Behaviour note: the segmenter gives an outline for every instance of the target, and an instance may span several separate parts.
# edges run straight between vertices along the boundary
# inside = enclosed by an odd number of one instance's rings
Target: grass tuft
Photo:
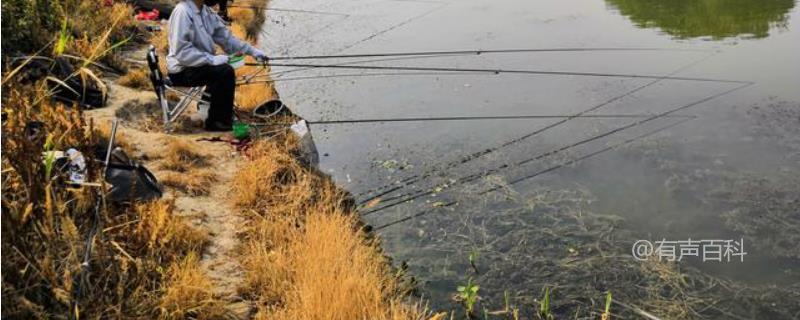
[[[382,254],[377,242],[368,239],[361,230],[361,224],[354,212],[348,196],[334,185],[329,178],[303,166],[292,156],[296,153],[294,141],[277,139],[259,143],[250,150],[250,161],[242,167],[234,178],[232,186],[232,202],[243,210],[246,221],[242,233],[241,262],[246,279],[239,292],[255,302],[258,308],[256,319],[418,319],[424,314],[422,307],[406,304],[406,291]]]
[[[170,170],[180,172],[185,172],[190,169],[208,166],[208,156],[201,153],[191,142],[180,139],[170,139],[163,154],[163,158],[159,165],[161,169]]]
[[[149,78],[149,71],[145,71],[144,69],[134,69],[127,71],[129,72],[122,76],[117,80],[117,84],[124,86],[137,89],[144,90],[152,89],[152,84]]]
[[[166,200],[161,200],[136,205],[134,209],[137,215],[137,222],[133,231],[133,238],[156,254],[166,256],[187,254],[193,251],[198,253],[208,242],[208,233],[191,227],[185,219],[172,213],[175,207],[174,201]]]
[[[174,188],[179,191],[187,194],[191,196],[205,196],[210,193],[211,185],[218,180],[212,170],[192,170],[187,172],[181,172],[167,171],[160,175],[160,180],[163,185]]]
[[[161,298],[159,304],[160,317],[164,319],[224,319],[228,313],[221,301],[213,297],[213,283],[200,267],[197,254],[191,253],[182,260],[174,262],[169,268],[167,272],[169,276],[163,288],[164,294]]]

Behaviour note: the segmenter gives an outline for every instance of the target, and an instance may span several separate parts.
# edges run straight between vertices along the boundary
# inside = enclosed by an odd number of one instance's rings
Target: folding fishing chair
[[[185,88],[180,89],[173,87],[169,78],[164,76],[159,67],[159,59],[154,46],[151,45],[147,55],[147,61],[150,72],[150,78],[163,113],[165,131],[171,131],[171,124],[184,112],[191,102],[205,103],[209,103],[210,96],[204,92],[205,86]],[[166,93],[169,91],[174,92],[181,96],[180,100],[176,103],[172,104],[167,100]]]

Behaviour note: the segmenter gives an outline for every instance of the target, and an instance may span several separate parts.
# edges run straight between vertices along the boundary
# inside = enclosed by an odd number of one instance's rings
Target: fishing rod
[[[634,142],[648,137],[663,131],[670,129],[688,121],[692,119],[684,119],[645,133],[590,153],[585,155],[553,166],[539,171],[527,176],[508,182],[511,185],[542,175],[596,156],[616,149]],[[438,206],[434,209],[423,210],[419,212],[376,227],[372,230],[381,230],[410,220],[435,211],[437,209],[456,205],[459,201],[451,201]],[[478,193],[482,195],[500,189],[499,185]]]
[[[256,5],[243,5],[228,5],[227,8],[234,8],[257,9],[261,9],[270,11],[287,12],[307,13],[323,15],[351,16],[349,15],[351,14],[332,12],[319,11],[296,9],[274,8],[264,6],[263,7]]]
[[[382,76],[448,76],[463,75],[463,73],[428,72],[396,72],[392,73],[388,72],[382,73],[358,73],[342,74],[324,75],[306,76],[286,78],[265,79],[237,82],[237,85],[253,84],[258,83],[269,83],[293,81],[306,80],[318,80],[332,78],[346,78],[351,77],[355,78],[359,77]],[[260,75],[253,78],[259,78],[268,76],[270,75]],[[481,75],[481,73],[474,73],[477,75]]]
[[[528,119],[543,119],[576,118],[574,115],[506,115],[504,116],[464,116],[442,117],[423,117],[401,118],[365,119],[350,119],[338,120],[316,121],[306,121],[310,125],[324,125],[347,124],[376,123],[407,122],[447,121],[461,121],[484,120],[505,120]],[[577,118],[603,119],[647,118],[652,116],[652,114],[600,114],[596,115],[586,115],[578,116]],[[692,115],[670,115],[669,118],[695,118],[698,116]]]
[[[508,141],[498,146],[472,153],[448,164],[443,170],[453,168],[483,156],[497,151],[503,148],[511,146],[572,120],[572,118],[566,118]],[[423,179],[430,177],[436,170],[430,170],[422,174],[410,176],[400,181],[400,184],[393,187],[390,184],[359,194],[358,196],[374,192],[382,191],[367,198],[358,204],[361,205],[407,186]],[[622,94],[613,97],[607,100],[575,114],[573,116],[581,116],[599,109],[658,83],[664,79],[655,79]],[[692,62],[677,69],[663,76],[670,76],[679,73],[716,55],[716,53],[712,53],[702,58]]]
[[[351,65],[363,63],[394,61],[407,60],[414,60],[428,58],[437,58],[442,56],[411,56],[409,57],[393,57],[377,59],[371,59],[351,61],[336,63],[336,65]],[[257,78],[280,76],[285,74],[312,69],[310,68],[299,68],[295,69],[271,72],[268,74],[252,76],[246,83],[260,83],[262,82],[267,83],[277,81],[283,81],[287,78],[274,78],[267,80],[252,81],[252,79]],[[302,78],[296,78],[298,80],[313,79],[329,77],[336,77],[339,75],[322,75],[320,76],[314,76]],[[429,74],[450,74],[448,73],[440,72],[436,73],[432,72],[426,72]],[[264,66],[258,70],[264,70],[267,65],[266,62],[261,62]],[[407,72],[403,74],[411,74],[414,72]],[[417,74],[427,74],[422,72],[418,72]],[[289,80],[295,80],[295,78],[291,78]],[[363,74],[362,72],[357,75]]]
[[[468,56],[478,51],[438,51],[438,53],[445,53],[447,54],[436,55],[437,51],[431,51],[429,55],[425,52],[407,53],[368,54],[321,56],[316,57],[346,57],[350,58],[359,57],[380,57],[383,59],[374,59],[351,61],[333,64],[335,65],[354,65],[364,63],[407,60],[412,60],[424,58],[437,58],[453,56]],[[269,83],[279,81],[318,79],[336,77],[340,75],[315,76],[285,79],[273,78],[274,79],[251,81],[255,78],[272,77],[295,72],[312,69],[314,68],[298,68],[288,70],[272,72],[270,74],[254,76],[249,78],[246,83]],[[513,51],[522,52],[534,50],[562,50],[560,49],[509,49],[507,50],[496,50],[480,51],[486,53],[490,53],[509,52]],[[272,60],[281,59],[282,57],[277,58],[271,58],[265,61],[258,63],[267,66],[268,61]],[[440,75],[451,74],[446,72],[430,72],[429,75],[441,74]],[[375,75],[394,75],[389,73],[372,73]],[[665,49],[651,48],[648,50],[674,50],[672,49]],[[691,49],[673,49],[687,51]],[[413,74],[408,72],[401,75]],[[481,74],[484,72],[476,72],[476,74]],[[583,48],[589,50],[593,48]],[[416,73],[422,75],[426,73]],[[633,51],[638,49],[629,49]],[[649,49],[640,49],[644,51]],[[393,73],[400,75],[402,73]],[[351,74],[353,77],[357,74]],[[599,47],[594,49],[600,50]]]
[[[281,63],[271,63],[270,66],[291,67],[326,68],[341,69],[383,70],[404,71],[428,71],[451,72],[461,72],[499,74],[505,73],[512,74],[526,74],[543,75],[566,76],[607,77],[619,78],[660,79],[679,81],[713,82],[718,83],[736,83],[740,84],[747,83],[746,81],[707,78],[685,77],[665,77],[653,75],[627,74],[584,72],[555,71],[535,70],[503,69],[463,68],[427,67],[422,67],[416,66],[412,67],[402,66],[380,66],[346,65],[314,64]],[[246,63],[246,65],[259,66],[262,64],[254,63]]]
[[[710,50],[696,49],[664,48],[631,47],[591,47],[587,48],[526,48],[520,49],[466,50],[438,51],[400,52],[376,53],[343,54],[337,55],[318,55],[296,56],[286,56],[270,57],[269,61],[282,60],[337,59],[350,58],[381,57],[404,56],[416,56],[433,55],[437,56],[444,55],[474,55],[491,54],[514,53],[558,52],[588,52],[609,51],[613,52],[628,51],[658,51],[681,52],[707,52]]]
[[[642,125],[649,122],[692,107],[745,88],[753,84],[752,82],[740,85],[733,88],[669,110],[659,114],[621,126],[611,130],[547,152],[538,155],[528,159],[523,160],[514,164],[504,164],[480,173],[473,174],[462,177],[453,182],[450,186],[472,182],[483,177],[511,168],[517,167],[576,147],[614,134],[618,132]],[[366,216],[424,196],[436,193],[435,189],[430,189],[426,191],[421,190],[414,193],[408,193],[393,197],[392,200],[400,198],[397,201],[363,213],[362,216]]]

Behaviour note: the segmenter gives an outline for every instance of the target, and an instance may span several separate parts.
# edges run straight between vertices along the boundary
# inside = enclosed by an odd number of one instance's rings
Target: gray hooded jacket
[[[225,52],[229,54],[237,52],[241,52],[249,55],[253,54],[254,48],[247,43],[234,37],[231,32],[220,17],[208,7],[204,5],[198,9],[193,0],[182,0],[176,5],[169,19],[169,32],[168,37],[169,49],[167,57],[168,73],[177,73],[188,67],[193,67],[211,64],[212,57],[215,56],[215,43],[222,47]]]

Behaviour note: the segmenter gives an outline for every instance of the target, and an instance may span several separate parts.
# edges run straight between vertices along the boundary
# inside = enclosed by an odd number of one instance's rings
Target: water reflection
[[[678,38],[709,37],[716,40],[729,37],[760,38],[767,37],[771,28],[786,28],[788,23],[788,13],[794,6],[794,0],[672,0],[668,1],[658,0],[606,0],[608,5],[633,21],[635,25],[641,28],[659,28],[664,32]]]

